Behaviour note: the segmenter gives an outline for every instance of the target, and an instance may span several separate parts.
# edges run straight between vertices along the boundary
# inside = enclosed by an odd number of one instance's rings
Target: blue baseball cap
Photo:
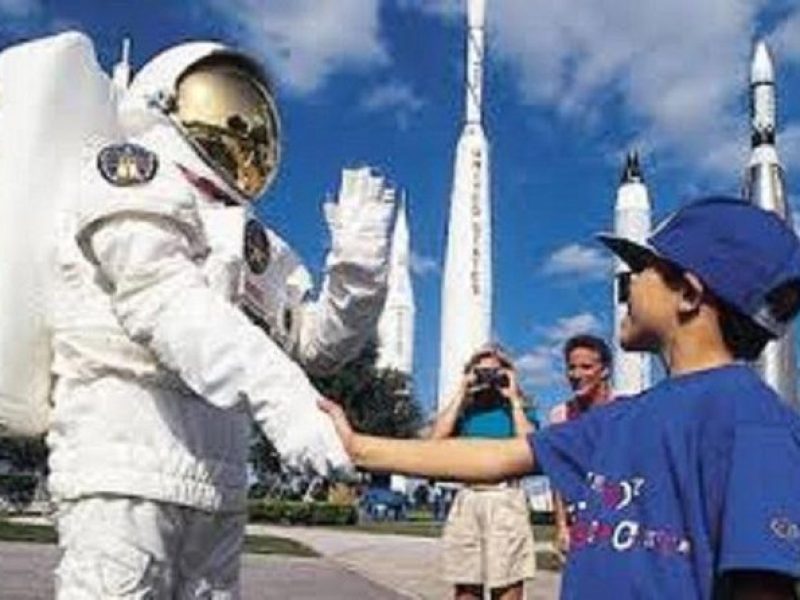
[[[726,197],[707,197],[686,205],[661,222],[644,243],[609,234],[600,234],[597,238],[636,272],[653,263],[653,259],[662,259],[698,276],[713,294],[755,322],[775,338],[783,334],[800,307],[800,241],[790,226],[774,213],[759,208],[744,200]]]

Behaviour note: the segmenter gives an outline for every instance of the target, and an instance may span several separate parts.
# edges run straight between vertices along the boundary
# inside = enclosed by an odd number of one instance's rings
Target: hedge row
[[[280,524],[325,525],[350,525],[357,523],[357,510],[354,506],[328,503],[324,502],[308,502],[272,500],[254,500],[249,503],[249,521]]]
[[[38,481],[36,475],[22,474],[2,474],[0,477],[0,497],[15,504],[25,504],[32,501]]]

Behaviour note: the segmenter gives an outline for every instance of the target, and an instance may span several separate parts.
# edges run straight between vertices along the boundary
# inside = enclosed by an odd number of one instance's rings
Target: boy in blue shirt
[[[779,337],[800,308],[800,243],[792,230],[775,215],[737,199],[709,198],[685,206],[660,225],[644,245],[607,235],[600,239],[632,269],[628,315],[622,324],[621,339],[624,349],[659,353],[670,376],[649,390],[596,409],[580,419],[530,435],[527,440],[392,440],[354,434],[337,405],[324,403],[355,463],[361,467],[475,481],[492,481],[524,474],[540,464],[567,501],[572,515],[571,552],[564,572],[562,598],[796,599],[794,584],[800,577],[800,418],[741,361],[753,361],[769,340]]]

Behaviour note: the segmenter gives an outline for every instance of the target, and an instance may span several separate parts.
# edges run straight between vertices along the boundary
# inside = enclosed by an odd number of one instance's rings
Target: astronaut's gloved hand
[[[337,434],[330,418],[319,409],[307,412],[303,411],[302,420],[291,424],[280,438],[273,441],[285,465],[293,469],[306,472],[311,471],[319,475],[330,478],[340,475],[346,475],[354,473],[354,467]]]
[[[337,202],[328,201],[323,205],[324,214],[330,230],[332,245],[332,259],[356,263],[367,268],[377,263],[382,265],[388,262],[390,233],[395,209],[395,190],[389,186],[383,177],[377,174],[369,166],[360,169],[344,170]]]

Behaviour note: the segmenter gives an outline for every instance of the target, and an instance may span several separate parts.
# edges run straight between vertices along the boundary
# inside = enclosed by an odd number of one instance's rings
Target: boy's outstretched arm
[[[362,435],[353,431],[340,405],[324,399],[319,405],[331,418],[347,452],[356,466],[372,471],[385,471],[440,479],[473,482],[496,482],[529,474],[534,468],[534,457],[526,438],[522,437],[502,440],[450,439],[434,440],[403,440]]]

